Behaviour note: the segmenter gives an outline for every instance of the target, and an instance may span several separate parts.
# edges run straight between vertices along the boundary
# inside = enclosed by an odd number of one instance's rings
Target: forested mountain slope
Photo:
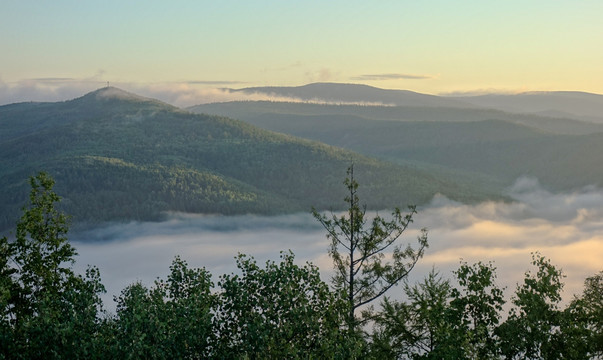
[[[558,191],[571,190],[589,185],[603,186],[603,169],[600,158],[603,153],[603,127],[599,124],[575,120],[506,113],[498,110],[438,108],[359,106],[268,102],[235,102],[195,106],[190,110],[237,117],[251,124],[267,129],[322,142],[402,164],[410,164],[461,183],[478,185],[491,184],[491,192],[510,186],[518,177],[526,175],[538,178],[547,188]]]
[[[357,117],[367,120],[387,120],[403,122],[414,121],[445,122],[471,122],[489,120],[501,120],[516,124],[525,125],[540,130],[556,134],[581,135],[603,132],[603,124],[567,118],[542,116],[533,114],[518,114],[483,108],[469,109],[445,107],[397,106],[347,105],[262,101],[235,101],[231,102],[203,104],[187,108],[191,111],[198,113],[214,114],[243,120],[250,123],[259,125],[268,120],[263,119],[269,114],[273,120],[275,115],[326,116],[334,116]],[[278,126],[288,126],[286,121]]]
[[[463,201],[477,201],[494,195],[463,186],[411,167],[403,167],[375,160],[346,150],[263,130],[240,121],[214,116],[193,114],[155,100],[143,98],[114,88],[104,88],[74,100],[57,103],[21,103],[0,107],[0,228],[14,225],[20,207],[26,202],[27,178],[43,169],[56,179],[56,191],[64,198],[63,205],[77,223],[107,221],[156,220],[169,211],[230,214],[252,213],[269,214],[297,211],[308,211],[313,206],[322,209],[343,206],[342,182],[346,168],[352,160],[357,164],[357,176],[370,208],[384,208],[412,203],[420,204],[429,201],[437,191]]]

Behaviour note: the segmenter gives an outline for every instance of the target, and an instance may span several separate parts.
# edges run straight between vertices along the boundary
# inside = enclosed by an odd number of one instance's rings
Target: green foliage
[[[504,303],[502,292],[495,284],[495,269],[492,265],[479,263],[471,265],[463,263],[455,273],[459,288],[453,288],[447,280],[443,280],[435,271],[431,272],[423,282],[413,286],[405,285],[406,302],[397,302],[386,299],[382,304],[382,311],[377,318],[373,344],[376,353],[393,358],[434,359],[497,359],[498,344],[494,332],[500,320],[500,312]]]
[[[602,357],[601,330],[603,322],[601,315],[601,273],[586,280],[584,293],[564,309],[558,308],[562,286],[562,272],[539,254],[534,254],[532,263],[537,269],[536,273],[527,272],[522,284],[518,285],[512,302],[513,307],[505,321],[502,316],[502,308],[505,303],[502,290],[495,285],[496,270],[492,264],[477,263],[472,265],[464,263],[454,272],[459,286],[453,289],[449,283],[432,271],[424,281],[413,286],[405,285],[406,302],[386,300],[382,304],[382,310],[375,319],[375,330],[372,336],[371,352],[376,358],[449,359],[590,359]]]
[[[28,313],[35,312],[26,301],[30,299],[34,302],[43,293],[49,291],[59,291],[53,285],[61,282],[73,274],[70,267],[61,266],[65,263],[73,263],[73,257],[76,253],[74,248],[68,243],[66,235],[68,230],[67,220],[66,216],[55,208],[55,203],[61,199],[52,190],[55,181],[45,173],[41,173],[36,177],[30,178],[31,189],[28,208],[23,209],[23,215],[17,224],[16,241],[12,244],[15,252],[14,261],[21,271],[20,281],[23,288],[23,312]]]
[[[502,290],[495,284],[496,270],[492,263],[486,264],[479,262],[472,265],[463,262],[458,270],[454,272],[460,288],[452,290],[452,296],[451,307],[459,327],[456,334],[461,335],[459,344],[463,345],[464,358],[491,359],[497,358],[498,343],[494,333],[499,324],[502,307],[505,302]]]
[[[392,287],[408,275],[427,247],[427,231],[423,229],[416,249],[411,248],[410,244],[405,247],[394,244],[406,229],[411,222],[416,210],[414,206],[409,206],[409,214],[403,215],[398,207],[392,214],[392,219],[388,220],[378,215],[372,218],[370,227],[366,226],[366,208],[361,208],[357,194],[358,184],[354,178],[354,168],[352,164],[348,169],[348,176],[344,182],[349,192],[344,201],[349,205],[347,217],[331,214],[331,219],[313,209],[313,216],[327,229],[327,237],[330,241],[329,254],[333,259],[335,270],[333,281],[336,290],[345,293],[348,309],[347,324],[350,332],[354,332],[357,325],[355,314],[356,309],[371,302],[387,292]],[[391,251],[391,261],[384,261],[387,251]]]
[[[158,280],[150,291],[139,282],[126,287],[117,299],[116,317],[112,325],[112,345],[108,350],[113,358],[144,358],[148,359],[195,358],[208,358],[213,337],[211,308],[213,308],[215,300],[211,292],[211,275],[204,269],[189,269],[186,262],[177,257],[170,267],[171,272],[166,280]]]
[[[100,294],[104,291],[97,268],[89,268],[85,277],[74,274],[71,268],[76,251],[67,241],[66,233],[68,229],[66,216],[54,207],[59,198],[52,190],[54,182],[47,174],[41,173],[30,179],[31,188],[29,206],[23,209],[23,215],[17,225],[16,238],[12,243],[3,238],[0,244],[2,252],[0,290],[0,296],[2,308],[2,335],[0,340],[4,357],[11,358],[76,358],[91,357],[97,352],[99,344],[94,336],[100,325],[97,315],[101,310]]]
[[[593,355],[596,354],[599,358],[603,358],[603,270],[585,280],[585,287],[582,296],[574,301],[574,306],[581,306],[585,315],[586,328],[588,329],[589,344]]]
[[[587,278],[584,283],[584,290],[581,296],[575,296],[573,300],[561,315],[560,328],[563,335],[563,353],[566,358],[585,358],[599,359],[603,358],[603,271]]]
[[[268,261],[265,268],[260,268],[252,258],[241,255],[236,259],[241,275],[223,275],[218,284],[219,288],[213,291],[209,273],[203,269],[190,269],[179,257],[174,260],[167,281],[157,280],[153,288],[148,289],[140,283],[134,283],[123,290],[117,300],[117,311],[115,317],[106,322],[103,337],[108,342],[103,356],[114,358],[139,358],[158,359],[181,358],[347,358],[355,353],[353,343],[340,331],[342,304],[338,298],[320,278],[317,268],[309,263],[302,267],[294,264],[293,254],[283,252],[280,263]]]
[[[533,254],[532,265],[537,268],[536,274],[527,271],[523,283],[518,285],[512,302],[515,306],[511,310],[508,318],[497,331],[502,341],[501,348],[503,355],[507,358],[540,359],[554,359],[561,358],[563,351],[562,341],[563,335],[560,331],[560,318],[562,314],[558,307],[561,297],[563,273],[540,254]]]
[[[310,264],[300,267],[294,264],[294,257],[292,253],[282,253],[280,264],[268,260],[265,268],[260,268],[252,258],[241,255],[236,259],[241,275],[223,275],[219,283],[221,289],[214,323],[219,340],[217,354],[217,358],[328,358],[339,357],[352,349],[345,349],[346,344],[345,339],[339,328],[342,312],[342,304],[319,277],[318,269]]]
[[[527,272],[523,283],[518,285],[513,302],[514,306],[511,310],[507,319],[496,331],[501,340],[500,350],[503,356],[509,359],[586,359],[601,358],[603,351],[601,339],[601,331],[603,324],[601,313],[603,292],[601,273],[586,279],[584,292],[581,297],[577,297],[564,309],[560,308],[563,272],[539,254],[534,254],[532,263],[537,269],[535,273]]]
[[[451,317],[449,304],[452,289],[448,280],[445,280],[438,274],[433,269],[423,281],[412,286],[406,283],[404,289],[408,302],[391,301],[386,297],[382,303],[382,309],[375,320],[375,329],[372,336],[371,349],[376,358],[448,359],[456,358],[458,354],[453,351],[453,346],[457,346],[453,338],[455,324],[451,323]]]
[[[490,263],[462,264],[454,273],[458,286],[454,287],[433,270],[422,283],[404,286],[406,301],[383,300],[381,311],[373,314],[374,327],[370,336],[362,336],[369,326],[358,327],[350,300],[367,302],[386,291],[410,271],[426,245],[426,238],[419,238],[420,250],[393,250],[393,262],[381,263],[383,256],[373,260],[365,255],[382,254],[411,222],[414,209],[404,218],[397,210],[390,222],[378,217],[367,231],[364,219],[365,211],[358,206],[357,185],[352,168],[345,183],[349,191],[349,216],[326,218],[315,213],[329,231],[331,250],[337,269],[333,290],[321,280],[318,268],[311,264],[295,265],[293,253],[282,253],[280,262],[267,261],[265,267],[258,266],[253,258],[242,255],[237,256],[238,273],[221,276],[216,289],[207,270],[189,268],[186,262],[176,256],[166,280],[157,279],[151,289],[138,282],[126,287],[117,298],[116,314],[110,316],[103,311],[100,296],[104,291],[98,269],[90,267],[83,276],[74,273],[72,267],[75,250],[67,241],[67,217],[54,206],[61,200],[53,190],[54,180],[43,172],[30,179],[30,199],[18,224],[15,239],[0,238],[0,359],[94,359],[299,358],[518,359],[590,359],[603,357],[603,271],[586,279],[584,292],[564,308],[560,307],[563,273],[538,253],[533,255],[534,272],[527,272],[522,283],[517,285],[510,312],[506,320],[501,317],[504,300],[502,290],[496,286],[496,268]],[[338,246],[357,251],[340,255]]]
[[[0,240],[0,349],[7,349],[0,354],[0,358],[6,357],[7,353],[13,346],[13,336],[12,325],[10,319],[12,312],[13,293],[16,290],[13,277],[16,271],[10,264],[13,251],[6,237],[2,237]]]

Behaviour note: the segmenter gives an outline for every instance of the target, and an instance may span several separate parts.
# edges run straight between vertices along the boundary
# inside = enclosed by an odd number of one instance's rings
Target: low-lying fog
[[[411,282],[421,280],[434,266],[445,277],[452,278],[451,271],[457,268],[461,259],[470,263],[493,261],[498,270],[498,284],[507,287],[507,300],[530,266],[531,253],[538,251],[565,272],[565,300],[581,292],[584,279],[603,269],[603,193],[600,189],[586,188],[579,192],[568,194],[551,194],[541,189],[536,180],[523,178],[509,192],[516,201],[511,203],[484,203],[476,205],[463,205],[438,196],[428,205],[419,210],[414,222],[401,239],[402,243],[414,242],[422,227],[428,228],[430,246],[410,277]],[[107,289],[105,304],[108,309],[114,309],[113,297],[129,284],[138,280],[150,287],[158,276],[164,278],[174,257],[179,254],[192,267],[205,267],[212,273],[214,282],[218,281],[219,275],[236,271],[234,257],[239,253],[251,255],[262,265],[267,259],[278,260],[280,251],[292,249],[300,265],[309,260],[320,267],[324,280],[328,281],[333,266],[327,254],[328,243],[323,228],[310,214],[302,214],[271,217],[249,216],[224,217],[175,214],[167,222],[120,224],[70,236],[79,254],[75,268],[82,274],[88,263],[100,267],[102,280]],[[390,290],[390,295],[395,297],[402,291],[400,287]]]

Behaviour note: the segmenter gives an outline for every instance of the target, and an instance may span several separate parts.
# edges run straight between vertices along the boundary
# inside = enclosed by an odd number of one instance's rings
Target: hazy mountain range
[[[381,89],[365,85],[332,83],[315,83],[296,87],[257,87],[238,89],[229,89],[233,92],[240,92],[250,94],[260,94],[273,95],[281,97],[286,97],[309,101],[319,101],[337,103],[377,104],[384,105],[409,106],[432,106],[457,107],[464,108],[473,106],[469,104],[455,99],[451,99],[404,90],[395,90]]]
[[[493,191],[509,186],[520,176],[536,177],[547,188],[554,191],[574,190],[589,185],[603,185],[603,169],[600,158],[603,153],[603,124],[582,119],[586,117],[595,118],[598,110],[603,115],[603,96],[576,92],[534,93],[506,95],[472,96],[451,98],[425,95],[404,91],[378,89],[362,85],[332,84],[311,84],[303,87],[248,88],[239,91],[268,93],[298,98],[309,102],[276,103],[272,102],[236,102],[208,104],[191,107],[191,111],[235,117],[262,128],[323,142],[401,164],[411,164],[417,168],[436,173],[441,177],[462,183],[474,183]],[[362,98],[391,106],[350,105]],[[566,114],[566,117],[542,115],[545,113]],[[486,108],[487,104],[499,109]]]
[[[284,97],[289,97],[308,101],[317,100],[336,103],[371,103],[397,106],[494,109],[514,113],[534,114],[554,117],[569,118],[603,123],[603,95],[580,92],[565,91],[549,92],[529,92],[514,94],[498,94],[451,96],[438,96],[423,94],[405,90],[391,90],[381,89],[365,85],[330,83],[315,83],[296,87],[257,87],[238,89],[228,89],[233,92],[268,94]]]
[[[510,112],[519,113],[528,113],[554,117],[569,118],[574,118],[582,120],[603,123],[603,95],[580,92],[561,92],[529,92],[511,95],[489,95],[457,97],[455,99],[486,108],[497,109]]]
[[[27,178],[42,170],[50,173],[57,181],[56,190],[63,198],[64,209],[73,216],[76,223],[110,221],[159,220],[166,211],[227,214],[307,212],[314,206],[319,209],[342,208],[345,192],[342,183],[351,160],[356,164],[356,175],[362,186],[361,193],[370,208],[390,208],[396,205],[419,204],[429,201],[434,194],[440,192],[462,201],[477,201],[494,195],[435,176],[430,172],[377,160],[351,151],[264,130],[230,118],[195,114],[152,99],[148,99],[113,88],[104,88],[70,101],[51,103],[20,103],[0,107],[0,222],[3,228],[13,226],[28,195]]]
[[[63,198],[63,207],[80,224],[110,221],[159,220],[168,212],[227,214],[271,214],[307,211],[313,206],[319,209],[343,209],[345,168],[354,161],[362,199],[371,210],[429,202],[437,192],[465,203],[505,198],[505,190],[520,176],[534,176],[550,190],[572,190],[588,185],[603,185],[603,170],[599,158],[603,151],[603,124],[587,120],[602,103],[600,95],[575,93],[533,94],[518,95],[514,103],[507,97],[440,97],[404,91],[378,89],[362,85],[330,84],[311,84],[294,88],[252,88],[231,91],[271,93],[308,102],[282,102],[250,101],[199,105],[186,110],[110,87],[101,89],[70,101],[51,103],[21,103],[0,106],[0,228],[12,227],[28,194],[27,178],[41,170],[49,172],[57,181],[56,190]],[[547,99],[556,99],[556,106],[543,110]],[[542,112],[572,114],[565,117],[544,116]],[[589,103],[579,115],[579,103]],[[486,108],[488,100],[497,109]],[[509,111],[512,104],[517,112]]]

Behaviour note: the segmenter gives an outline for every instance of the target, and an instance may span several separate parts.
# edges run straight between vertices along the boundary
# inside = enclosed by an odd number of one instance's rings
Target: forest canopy
[[[158,280],[150,287],[138,282],[128,285],[115,298],[117,305],[115,313],[105,311],[100,295],[105,291],[97,268],[89,267],[85,274],[76,274],[73,269],[76,250],[68,241],[68,217],[55,207],[61,198],[53,191],[54,180],[44,172],[30,179],[30,198],[16,227],[16,239],[0,238],[0,356],[4,358],[152,358],[400,358],[429,359],[433,358],[578,359],[602,358],[603,351],[603,271],[586,278],[584,290],[565,305],[560,304],[564,273],[542,255],[535,252],[530,268],[510,299],[505,299],[496,281],[496,267],[491,263],[462,263],[449,279],[435,270],[416,284],[405,282],[402,287],[406,300],[380,299],[380,305],[371,315],[372,325],[349,327],[349,303],[337,283],[329,284],[321,280],[317,266],[310,264],[297,265],[293,252],[283,252],[279,261],[269,261],[262,265],[246,254],[236,257],[238,273],[220,275],[216,280],[205,268],[191,268],[179,257],[174,258],[167,278]]]

